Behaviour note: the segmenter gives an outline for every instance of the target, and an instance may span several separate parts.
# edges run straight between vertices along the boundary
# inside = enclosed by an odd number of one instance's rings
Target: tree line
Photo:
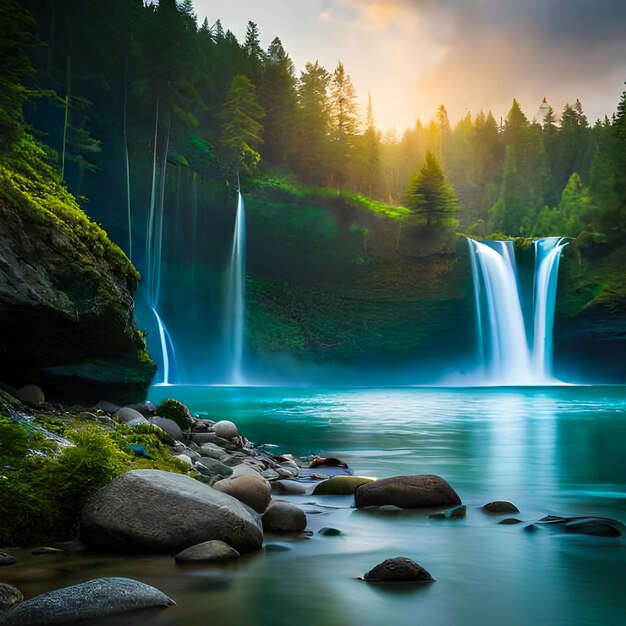
[[[114,127],[123,138],[128,187],[131,154],[141,154],[152,162],[151,204],[157,220],[164,166],[190,139],[225,170],[253,177],[262,171],[295,174],[301,182],[357,192],[379,199],[408,206],[427,223],[458,227],[479,236],[497,232],[509,235],[575,235],[588,228],[614,238],[626,233],[626,128],[624,95],[614,116],[590,125],[578,100],[558,114],[544,102],[538,119],[529,119],[514,100],[505,120],[497,121],[491,112],[466,115],[452,127],[443,104],[428,124],[418,121],[398,139],[394,131],[381,132],[376,125],[371,98],[360,111],[350,75],[341,61],[330,71],[316,61],[307,63],[299,74],[278,36],[263,50],[257,25],[250,21],[242,43],[218,21],[198,23],[191,0],[162,0],[157,4],[133,0],[24,0],[0,0],[6,11],[5,27],[16,40],[32,37],[33,26],[23,6],[34,16],[39,44],[31,48],[35,74],[12,72],[20,89],[3,92],[6,108],[30,98],[31,92],[54,93],[49,110],[33,114],[60,155],[61,177],[70,165],[78,174],[77,192],[84,172],[97,170],[102,141],[107,141],[101,128]]]

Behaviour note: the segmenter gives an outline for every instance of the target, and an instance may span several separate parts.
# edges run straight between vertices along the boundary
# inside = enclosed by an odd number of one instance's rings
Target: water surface
[[[17,584],[27,595],[102,575],[127,575],[155,585],[177,600],[178,606],[162,612],[154,623],[175,626],[218,624],[233,626],[305,624],[332,626],[364,626],[424,624],[431,626],[481,625],[493,626],[626,624],[626,540],[564,535],[541,529],[531,534],[519,526],[498,526],[499,516],[485,515],[478,506],[491,499],[510,499],[519,506],[521,519],[530,522],[548,514],[608,516],[626,521],[626,387],[322,389],[262,388],[156,387],[150,395],[154,402],[173,395],[212,419],[232,419],[251,441],[275,444],[278,452],[332,455],[345,459],[355,473],[379,478],[406,473],[436,473],[449,480],[469,509],[465,520],[437,521],[415,511],[369,513],[352,509],[352,497],[291,497],[307,511],[311,538],[268,538],[286,549],[249,555],[234,564],[178,568],[169,557],[121,558],[95,557],[24,557],[26,564],[45,563],[37,578],[24,565],[6,569],[26,577]],[[381,560],[399,555],[411,557],[431,572],[437,582],[426,586],[376,587],[355,579]],[[343,536],[329,537],[317,534],[324,525],[343,530]]]

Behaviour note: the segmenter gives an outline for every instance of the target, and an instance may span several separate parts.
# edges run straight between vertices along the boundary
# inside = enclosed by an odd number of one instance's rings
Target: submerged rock
[[[459,496],[443,478],[435,475],[407,475],[382,479],[359,486],[355,492],[355,503],[357,508],[376,506],[392,505],[402,508],[432,508],[444,506],[455,506],[461,504]]]
[[[369,582],[433,582],[434,580],[428,571],[411,559],[404,557],[396,557],[387,559],[364,574],[363,579]]]
[[[218,562],[231,560],[239,558],[240,554],[236,550],[226,543],[220,540],[211,540],[189,547],[175,555],[175,560],[181,562]]]
[[[259,522],[251,510],[229,495],[209,487],[190,477],[158,470],[133,470],[116,477],[113,481],[92,496],[83,510],[81,535],[89,545],[110,550],[168,552],[172,553],[208,540],[219,539],[226,542],[240,552],[250,552],[260,549],[263,538]]]
[[[512,503],[508,501],[492,501],[483,505],[481,508],[484,512],[497,514],[504,513],[518,513],[520,512],[517,506]]]
[[[365,477],[353,476],[334,476],[316,485],[312,495],[349,495],[354,494],[357,488],[362,485],[369,483],[374,482],[374,479]]]
[[[271,489],[269,483],[260,476],[240,475],[218,481],[213,486],[214,489],[233,497],[260,513],[264,512],[271,500]]]
[[[98,578],[79,584],[42,594],[23,602],[0,618],[0,626],[21,626],[58,625],[69,624],[80,621],[121,614],[131,611],[155,607],[168,607],[176,604],[173,600],[154,587],[129,578]]]
[[[515,518],[506,518],[499,521],[498,524],[503,525],[515,525],[523,522],[522,521],[522,520]]]
[[[0,566],[12,565],[13,564],[17,562],[17,558],[14,556],[8,553],[4,552],[0,552]]]
[[[429,518],[434,519],[440,520],[447,519],[462,519],[466,517],[467,511],[467,507],[464,505],[459,505],[454,507],[443,512],[440,512],[429,515]]]
[[[13,607],[23,601],[23,594],[16,588],[11,585],[4,583],[0,583],[0,612],[4,611]]]
[[[619,537],[626,533],[626,526],[619,521],[610,518],[596,517],[562,517],[549,515],[539,520],[536,524],[539,524],[561,530],[567,533],[588,535],[604,537]]]
[[[273,500],[269,505],[262,517],[264,531],[271,532],[301,532],[306,528],[307,520],[305,513],[297,506],[288,502],[279,500]]]

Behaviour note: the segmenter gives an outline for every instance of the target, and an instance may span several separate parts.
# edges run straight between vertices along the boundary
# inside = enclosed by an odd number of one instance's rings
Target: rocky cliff
[[[143,339],[133,320],[133,293],[138,283],[138,274],[118,247],[111,243],[103,230],[87,218],[74,199],[59,182],[40,145],[26,137],[11,156],[0,163],[0,379],[14,386],[37,381],[42,386],[48,398],[74,402],[93,402],[105,397],[121,403],[143,399],[154,373],[154,364],[146,353]]]

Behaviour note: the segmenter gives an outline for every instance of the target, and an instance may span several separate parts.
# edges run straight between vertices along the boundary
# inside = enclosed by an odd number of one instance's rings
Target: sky
[[[530,120],[536,117],[544,96],[559,114],[565,104],[580,99],[590,122],[614,113],[626,80],[626,0],[193,0],[200,23],[206,15],[211,25],[217,18],[243,42],[248,19],[258,24],[264,49],[278,35],[295,64],[298,75],[308,61],[318,60],[330,72],[341,59],[356,88],[360,107],[364,112],[370,92],[376,121],[381,130],[395,128],[399,135],[417,120],[430,121],[440,104],[445,104],[452,124],[470,111],[474,115],[481,110],[492,110],[497,119],[505,116],[515,96]]]

